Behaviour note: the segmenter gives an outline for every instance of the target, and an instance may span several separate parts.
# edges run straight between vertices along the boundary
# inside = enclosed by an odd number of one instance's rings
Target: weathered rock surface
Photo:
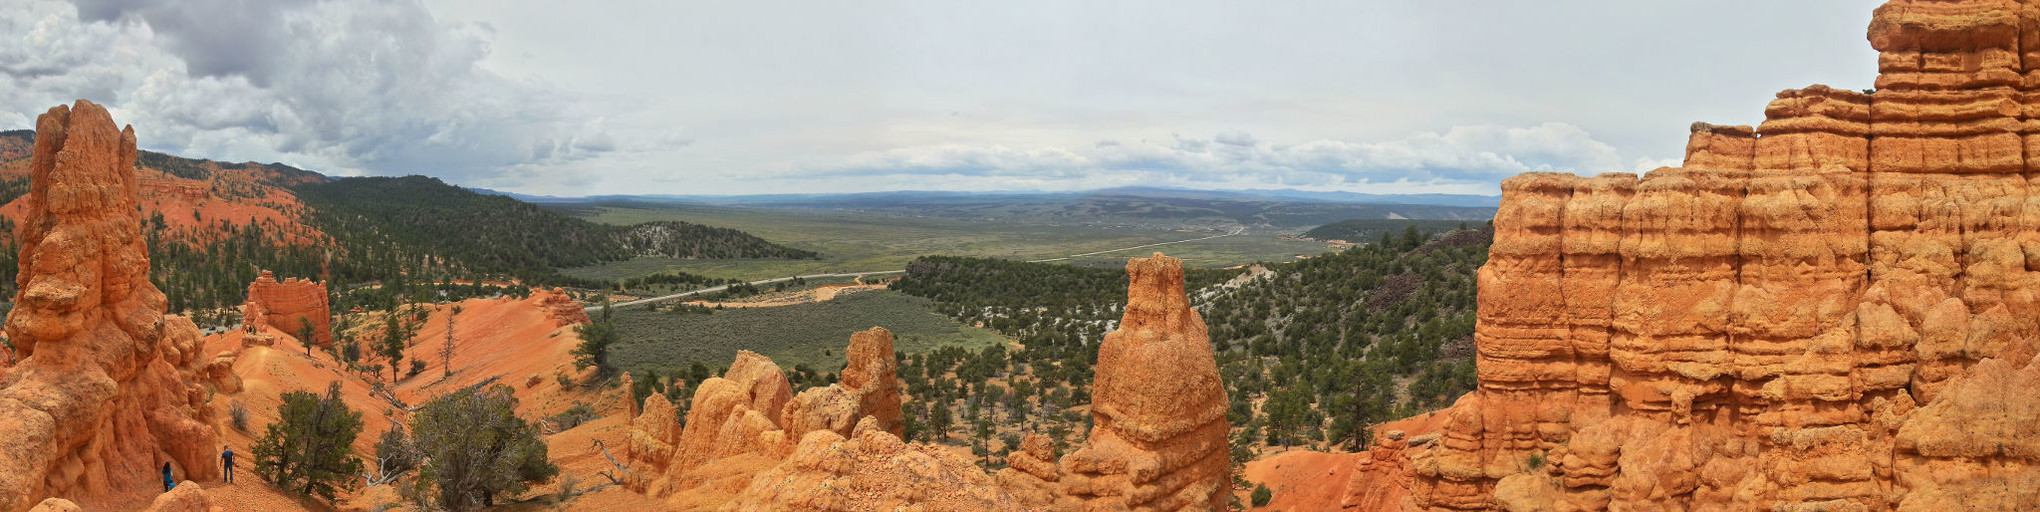
[[[847,438],[828,429],[809,431],[785,462],[755,476],[744,491],[722,507],[721,511],[780,510],[860,511],[914,510],[939,511],[1038,510],[1021,504],[968,459],[952,451],[925,445],[908,445],[879,426],[875,417],[865,416]]]
[[[150,505],[144,512],[212,512],[215,508],[212,503],[212,499],[197,483],[190,481],[185,481],[178,484],[170,491],[162,494],[152,501]]]
[[[546,310],[557,326],[562,327],[592,322],[586,309],[560,288],[555,288],[548,290],[541,289],[533,291],[533,298],[537,300],[542,308]]]
[[[901,442],[901,392],[892,335],[881,327],[854,334],[840,382],[791,397],[785,377],[769,359],[743,351],[723,377],[704,380],[694,394],[684,427],[674,422],[675,408],[662,397],[647,397],[629,432],[627,488],[664,499],[674,509],[697,510],[1221,510],[1230,487],[1226,441],[1225,397],[1204,324],[1188,303],[1180,261],[1158,255],[1130,261],[1129,303],[1119,329],[1109,334],[1101,346],[1092,408],[1095,424],[1085,447],[1058,460],[1048,438],[1032,434],[1008,458],[1009,468],[990,475],[950,449]]]
[[[179,474],[202,480],[218,477],[216,422],[199,374],[211,360],[199,354],[197,328],[186,319],[164,316],[165,298],[147,278],[149,263],[136,204],[135,137],[132,128],[120,130],[103,107],[82,100],[70,107],[59,106],[38,117],[26,222],[20,223],[21,256],[16,305],[7,318],[6,329],[19,362],[0,376],[0,470],[0,510],[22,511],[53,495],[88,504],[111,495],[155,487],[158,468],[168,460]]]
[[[2040,383],[2035,358],[2040,319],[2040,194],[2032,193],[2040,142],[2040,6],[2031,2],[1897,0],[1877,9],[1868,38],[1880,54],[1878,90],[1869,94],[1818,86],[1779,93],[1756,128],[1694,124],[1683,166],[1632,175],[1527,174],[1506,180],[1489,261],[1479,274],[1478,389],[1451,407],[1437,447],[1408,449],[1416,476],[1408,503],[1372,505],[1364,509],[1498,510],[2040,510],[2039,403],[2022,391]],[[1376,453],[1397,454],[1404,448],[1385,444]]]
[[[692,502],[725,500],[745,489],[754,473],[776,465],[793,453],[805,434],[816,431],[834,432],[838,440],[846,439],[860,423],[886,433],[899,444],[901,389],[894,375],[897,366],[891,334],[880,327],[853,335],[841,383],[808,390],[795,398],[783,373],[770,359],[747,351],[740,352],[724,376],[703,381],[692,398],[684,427],[676,423],[674,408],[660,396],[647,397],[633,424],[627,456],[635,462],[625,487],[656,497],[682,495],[675,500]]]
[[[1205,324],[1188,303],[1181,261],[1156,253],[1152,258],[1132,258],[1127,265],[1130,281],[1127,305],[1118,329],[1107,334],[1099,349],[1091,412],[1095,423],[1085,446],[1062,459],[1064,489],[1094,508],[1148,510],[1221,509],[1230,486],[1228,479],[1226,393],[1219,379]]]
[[[850,347],[845,351],[847,362],[838,384],[806,390],[787,404],[781,417],[788,432],[804,433],[819,430],[828,430],[847,438],[863,417],[875,418],[877,427],[897,437],[902,436],[904,425],[900,419],[901,401],[900,386],[896,377],[897,363],[893,347],[894,339],[888,330],[876,327],[852,335]]]
[[[301,278],[290,278],[278,282],[271,272],[264,270],[248,287],[246,304],[243,309],[244,321],[253,326],[268,326],[295,337],[306,325],[310,325],[313,339],[299,341],[308,344],[329,345],[333,342],[330,326],[331,317],[326,284]],[[259,328],[250,331],[259,332]]]

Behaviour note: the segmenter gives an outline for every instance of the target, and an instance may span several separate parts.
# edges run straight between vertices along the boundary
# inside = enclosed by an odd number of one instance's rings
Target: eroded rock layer
[[[1439,442],[1410,456],[1416,476],[1409,501],[1382,507],[1442,510],[2039,510],[2040,450],[2027,448],[2040,426],[2040,404],[2031,400],[2040,306],[2040,194],[2033,193],[2040,154],[2040,1],[1898,1],[1877,8],[1868,37],[1881,56],[1874,94],[1818,87],[1780,92],[1757,128],[1694,124],[1683,166],[1634,175],[1527,174],[1506,180],[1489,262],[1479,273],[1478,388],[1451,407]]]
[[[164,315],[166,297],[148,280],[149,260],[140,227],[135,171],[136,141],[132,128],[119,129],[104,108],[83,100],[70,107],[59,106],[38,117],[26,222],[20,223],[18,239],[22,242],[17,296],[5,326],[19,362],[0,376],[0,490],[0,510],[19,512],[53,496],[89,504],[118,493],[155,488],[160,465],[170,462],[177,474],[199,482],[217,477],[217,429],[199,374],[210,360],[198,352],[199,330],[185,318]]]
[[[1084,447],[1058,460],[1048,438],[1032,434],[1008,457],[1009,467],[991,475],[946,447],[901,442],[901,395],[892,335],[879,327],[853,335],[841,382],[789,397],[787,381],[768,358],[743,351],[723,377],[706,379],[696,391],[682,428],[670,403],[658,396],[647,397],[629,432],[627,488],[661,498],[675,510],[1044,510],[1223,510],[1229,490],[1226,399],[1203,321],[1188,304],[1181,261],[1158,254],[1129,262],[1129,301],[1120,326],[1102,341],[1094,388],[1094,426]]]
[[[1095,423],[1084,447],[1062,458],[1060,482],[1067,493],[1086,501],[1089,508],[1146,510],[1221,509],[1230,486],[1228,479],[1226,393],[1220,380],[1204,322],[1188,304],[1181,261],[1157,253],[1151,258],[1133,258],[1127,265],[1130,281],[1128,302],[1118,329],[1106,335],[1099,349],[1091,412]]]
[[[258,278],[249,285],[247,293],[248,300],[243,312],[245,321],[252,325],[269,326],[295,337],[309,325],[313,340],[299,340],[308,344],[331,345],[332,339],[330,325],[331,317],[326,284],[301,278],[291,278],[281,281],[276,280],[271,271],[260,271]]]

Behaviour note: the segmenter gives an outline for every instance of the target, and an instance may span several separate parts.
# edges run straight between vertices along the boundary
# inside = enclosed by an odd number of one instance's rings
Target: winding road
[[[1238,235],[1244,232],[1244,228],[1237,228],[1230,233],[1183,240],[1157,243],[1070,255],[1063,257],[1027,261],[1031,263],[1040,263],[1060,261],[1089,256],[1138,249],[1207,240]],[[624,307],[655,303],[697,295],[718,292],[728,289],[731,285],[720,285],[690,291],[611,304],[611,307]],[[904,270],[876,271],[815,274],[796,276],[801,279],[829,278],[834,277],[856,277],[905,273]],[[796,277],[783,277],[753,281],[746,283],[754,286],[776,283],[796,279]],[[588,310],[602,307],[598,305],[589,305]]]

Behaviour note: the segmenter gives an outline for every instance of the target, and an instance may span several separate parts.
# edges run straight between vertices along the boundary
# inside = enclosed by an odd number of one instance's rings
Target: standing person
[[[231,484],[234,480],[234,451],[229,447],[225,447],[222,455],[225,471],[225,481]]]
[[[172,468],[170,462],[165,462],[162,469],[162,473],[165,492],[169,492],[174,486],[174,481],[172,477]]]

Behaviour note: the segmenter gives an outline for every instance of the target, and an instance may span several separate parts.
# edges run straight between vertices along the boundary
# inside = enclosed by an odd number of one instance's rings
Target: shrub
[[[235,430],[243,432],[248,432],[248,416],[249,412],[246,407],[237,401],[232,401],[228,407],[228,411],[232,426]]]
[[[529,484],[547,481],[558,474],[559,469],[547,460],[547,448],[534,425],[517,417],[514,412],[517,401],[510,386],[496,385],[484,390],[462,389],[428,403],[413,417],[411,425],[417,447],[427,460],[416,485],[433,487],[436,492],[417,492],[419,498],[432,497],[433,506],[457,512],[495,505],[496,496],[521,494]]]
[[[324,398],[301,390],[284,394],[278,421],[269,425],[266,432],[254,445],[255,469],[258,475],[288,491],[331,501],[338,492],[353,488],[356,475],[362,472],[362,462],[353,456],[351,446],[362,427],[361,414],[346,407],[340,396],[340,384],[336,382],[330,385]]]
[[[1269,488],[1262,484],[1256,484],[1250,496],[1252,506],[1257,507],[1266,507],[1272,500],[1272,492]]]
[[[553,416],[549,419],[558,431],[566,431],[596,418],[596,414],[591,407],[584,403],[578,403],[567,410]]]

